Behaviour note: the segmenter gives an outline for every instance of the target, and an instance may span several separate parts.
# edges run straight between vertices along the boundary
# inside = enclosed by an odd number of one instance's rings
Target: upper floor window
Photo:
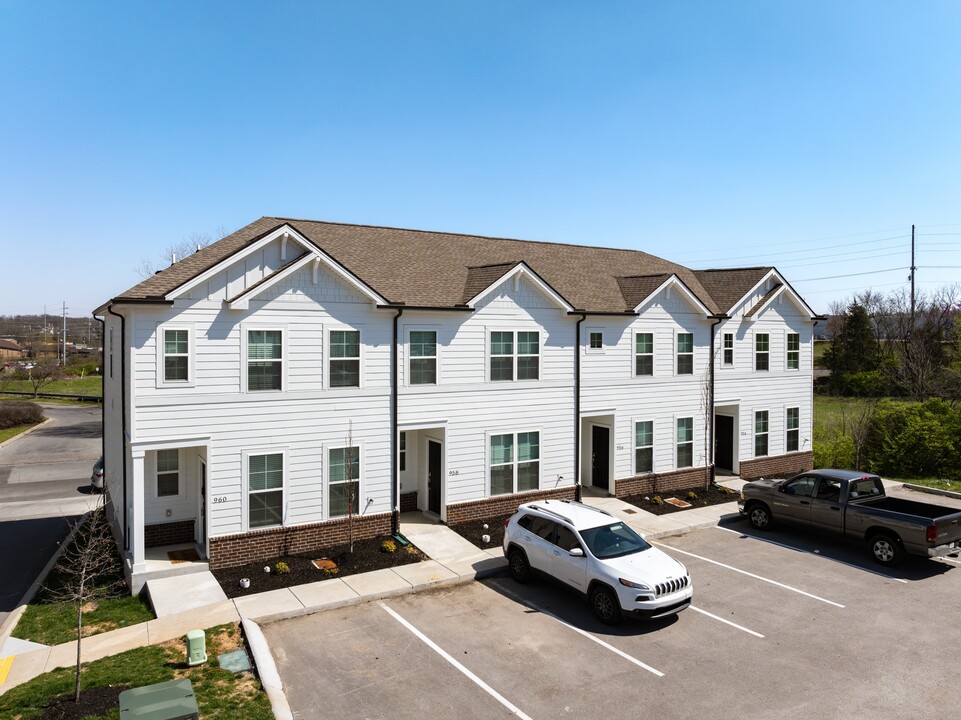
[[[526,331],[513,332],[495,331],[490,333],[490,381],[531,380],[537,380],[539,376],[539,333]]]
[[[409,338],[409,384],[437,384],[437,344],[435,331],[411,331]]]
[[[797,370],[800,366],[800,345],[799,334],[795,333],[787,333],[787,346],[786,367],[790,370]]]
[[[723,354],[722,361],[724,366],[733,366],[734,358],[734,333],[723,333]]]
[[[357,513],[361,473],[360,449],[357,445],[352,447],[334,448],[329,449],[329,518],[339,517]]]
[[[800,418],[799,407],[788,408],[786,414],[786,451],[789,452],[797,451],[799,448],[799,436]]]
[[[635,423],[635,474],[648,473],[653,471],[653,421],[642,421]]]
[[[649,376],[653,375],[653,333],[636,333],[635,338],[635,376]]]
[[[755,411],[755,457],[765,456],[768,455],[768,442],[769,420],[769,415],[768,411]]]
[[[693,467],[693,418],[677,418],[677,457],[676,468]]]
[[[594,351],[603,349],[603,332],[599,331],[589,331],[589,338],[588,349]]]
[[[755,371],[765,371],[769,370],[769,334],[765,333],[760,333],[755,335]]]
[[[247,390],[251,391],[282,390],[282,331],[276,330],[248,330]]]
[[[179,495],[180,488],[179,481],[179,450],[175,449],[157,450],[157,497],[167,497]]]
[[[677,333],[677,374],[693,374],[694,368],[694,357],[693,355],[694,347],[693,333]]]
[[[539,432],[522,432],[521,433],[492,435],[490,439],[490,495],[496,495],[533,490],[539,488]]]
[[[360,387],[360,332],[355,330],[331,330],[329,340],[329,387]]]
[[[282,453],[252,455],[248,457],[248,523],[250,529],[283,524],[284,457]]]
[[[189,334],[187,329],[163,329],[163,354],[164,382],[187,382],[189,378]]]

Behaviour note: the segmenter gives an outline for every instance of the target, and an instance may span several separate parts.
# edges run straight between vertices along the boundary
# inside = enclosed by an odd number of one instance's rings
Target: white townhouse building
[[[146,548],[193,542],[214,569],[320,547],[345,539],[349,514],[355,538],[397,532],[398,512],[417,509],[449,524],[511,512],[518,503],[540,497],[573,497],[582,484],[620,496],[703,487],[712,467],[749,478],[811,468],[813,328],[818,318],[775,268],[695,271],[637,251],[265,217],[176,263],[96,309],[104,324],[104,455],[111,514],[137,592],[146,571]]]

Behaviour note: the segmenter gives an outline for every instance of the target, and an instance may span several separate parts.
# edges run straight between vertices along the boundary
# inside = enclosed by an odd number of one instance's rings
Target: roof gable
[[[707,315],[711,315],[711,312],[675,274],[634,277],[618,278],[619,285],[629,308],[636,313],[641,312],[643,308],[659,294],[665,293],[669,294],[676,289],[680,294],[694,309]]]
[[[569,312],[574,309],[567,301],[523,262],[512,263],[472,268],[468,268],[468,275],[465,287],[465,305],[473,307],[484,297],[506,281],[513,279],[516,288],[522,279],[528,281],[560,307]]]

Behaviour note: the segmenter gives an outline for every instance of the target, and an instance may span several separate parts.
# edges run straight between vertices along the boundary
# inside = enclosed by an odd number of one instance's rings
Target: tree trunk
[[[83,600],[78,600],[77,619],[77,645],[76,662],[75,685],[75,694],[74,699],[75,703],[80,703],[81,681],[81,646],[82,624]]]

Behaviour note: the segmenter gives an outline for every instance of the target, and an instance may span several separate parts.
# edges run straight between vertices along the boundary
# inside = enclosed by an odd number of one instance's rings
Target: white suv
[[[595,616],[604,624],[617,624],[623,613],[650,618],[656,618],[678,613],[690,606],[693,588],[689,573],[683,564],[652,546],[626,524],[601,509],[569,500],[542,500],[521,505],[505,524],[503,547],[512,577],[518,582],[525,583],[532,577],[532,570],[546,574],[569,585],[588,597]]]

